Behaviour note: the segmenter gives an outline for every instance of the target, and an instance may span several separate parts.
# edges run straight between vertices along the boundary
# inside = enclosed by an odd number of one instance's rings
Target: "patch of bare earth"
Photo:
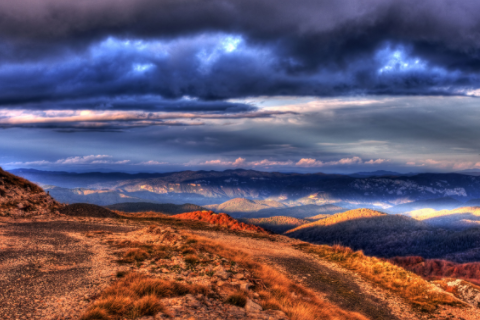
[[[0,226],[0,319],[40,319],[44,320],[53,319],[77,319],[89,303],[89,299],[97,293],[99,288],[106,287],[110,282],[116,267],[106,247],[99,244],[97,240],[87,238],[81,235],[87,231],[127,232],[133,229],[100,223],[95,224],[72,221],[16,221],[8,219],[3,219]]]

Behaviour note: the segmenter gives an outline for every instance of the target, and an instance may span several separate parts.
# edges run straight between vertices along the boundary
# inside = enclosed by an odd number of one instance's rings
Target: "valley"
[[[84,243],[103,252],[102,264],[92,264],[89,259],[99,253],[86,251],[81,266],[89,272],[109,274],[104,281],[87,277],[72,294],[62,293],[63,287],[39,289],[38,293],[52,298],[40,308],[25,291],[15,293],[19,298],[13,302],[3,296],[4,302],[13,305],[27,301],[32,319],[57,319],[59,314],[74,313],[83,320],[109,319],[118,312],[136,319],[151,314],[153,319],[175,318],[186,319],[192,314],[199,316],[216,311],[219,318],[244,319],[417,319],[475,319],[480,305],[480,228],[476,224],[479,207],[464,207],[460,200],[444,197],[427,200],[413,200],[408,205],[391,205],[388,210],[342,207],[344,200],[332,203],[305,203],[283,199],[258,199],[236,198],[213,204],[148,202],[142,199],[101,206],[90,203],[62,203],[60,197],[42,202],[51,203],[48,209],[34,210],[41,203],[30,199],[55,197],[55,187],[47,187],[48,194],[28,181],[4,172],[3,184],[5,192],[3,203],[11,209],[3,210],[0,220],[4,242],[11,251],[0,251],[0,267],[14,275],[9,266],[31,258],[21,257],[21,246],[36,242],[33,238],[24,243],[12,238],[21,233],[28,237],[23,228],[39,229],[39,237],[73,237],[80,248]],[[182,292],[148,296],[137,293],[121,299],[133,299],[124,311],[114,311],[110,305],[109,287],[130,286],[127,281],[148,281],[170,286],[183,286]],[[47,276],[43,262],[52,254],[35,248],[36,262],[28,266],[41,279]],[[295,295],[288,296],[273,284],[279,279],[296,288]],[[309,305],[298,306],[296,298],[308,295]],[[65,264],[74,272],[75,261],[49,266],[62,269]],[[81,292],[87,292],[88,299],[73,307]],[[69,296],[59,307],[53,298],[58,295]],[[239,295],[247,304],[225,302]],[[21,194],[22,206],[11,200],[13,194]],[[78,248],[73,246],[70,255],[74,255]],[[58,226],[59,234],[49,226]],[[92,195],[83,190],[81,196]],[[18,279],[20,287],[27,285]],[[308,314],[301,308],[311,308]],[[174,193],[181,199],[182,193]]]

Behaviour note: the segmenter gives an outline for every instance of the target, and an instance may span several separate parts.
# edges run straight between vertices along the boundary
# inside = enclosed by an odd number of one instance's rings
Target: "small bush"
[[[228,296],[224,303],[226,303],[240,307],[244,307],[246,305],[247,299],[246,293],[242,291],[238,291]]]

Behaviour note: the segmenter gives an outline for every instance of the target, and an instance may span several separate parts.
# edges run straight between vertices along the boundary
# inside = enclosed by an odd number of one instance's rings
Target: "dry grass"
[[[340,319],[365,320],[365,317],[357,313],[346,311],[328,302],[321,300],[310,290],[296,284],[284,275],[275,269],[269,266],[261,264],[253,260],[247,253],[224,246],[221,242],[195,236],[189,239],[190,246],[194,248],[200,252],[204,251],[215,254],[234,262],[243,268],[247,269],[253,275],[255,284],[255,289],[260,296],[260,303],[264,309],[276,309],[281,310],[287,314],[291,320]]]
[[[228,296],[224,303],[226,303],[240,307],[244,307],[246,304],[247,300],[247,296],[245,292],[240,290]]]
[[[362,251],[353,252],[350,248],[337,245],[333,246],[321,245],[302,244],[297,247],[306,252],[315,254],[326,260],[334,262],[348,269],[359,273],[361,276],[378,285],[397,294],[418,309],[425,312],[430,312],[436,310],[439,305],[446,305],[459,306],[463,304],[451,296],[440,291],[433,289],[432,285],[416,274],[407,271],[386,261],[373,257],[365,256]]]
[[[123,259],[125,261],[131,262],[136,261],[142,261],[146,260],[150,256],[148,252],[143,249],[136,248],[132,248],[125,252]]]
[[[166,312],[160,299],[169,297],[182,296],[188,294],[208,294],[208,289],[202,286],[185,284],[172,281],[156,279],[148,276],[137,273],[129,273],[123,278],[112,285],[102,292],[100,296],[89,308],[80,320],[108,319],[122,316],[134,319],[142,316],[153,315],[159,312]]]

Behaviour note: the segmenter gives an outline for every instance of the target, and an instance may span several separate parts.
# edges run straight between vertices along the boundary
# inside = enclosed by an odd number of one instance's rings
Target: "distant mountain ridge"
[[[138,202],[132,203],[120,203],[112,205],[106,206],[107,209],[126,212],[146,212],[150,211],[164,214],[169,215],[198,211],[206,210],[205,208],[192,204],[187,204],[179,205],[167,203],[159,204],[154,203]]]
[[[354,177],[346,175],[315,173],[311,174],[264,172],[243,169],[219,171],[189,171],[147,174],[105,173],[75,173],[35,171],[22,169],[13,171],[29,180],[68,188],[102,189],[123,194],[130,197],[146,198],[151,197],[153,202],[166,202],[177,203],[178,197],[189,198],[182,201],[204,205],[223,202],[236,198],[245,198],[253,200],[274,200],[291,206],[304,204],[333,204],[348,205],[353,208],[366,207],[374,209],[383,209],[409,202],[449,197],[461,202],[480,198],[480,177],[469,175],[453,173],[444,174],[426,173],[414,175]]]

